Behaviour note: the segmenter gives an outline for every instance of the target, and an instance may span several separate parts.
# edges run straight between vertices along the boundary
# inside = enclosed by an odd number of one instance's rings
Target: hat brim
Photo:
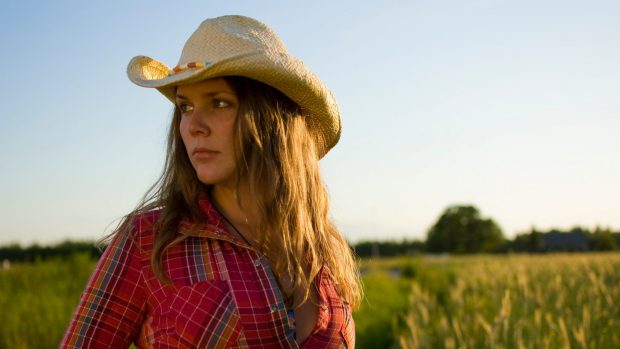
[[[229,76],[241,76],[253,79],[274,87],[289,97],[301,107],[304,114],[308,116],[308,124],[316,139],[319,156],[323,157],[339,140],[341,131],[339,112],[336,102],[331,93],[313,73],[300,61],[290,55],[277,52],[260,51],[233,57],[201,67],[192,68],[170,75],[170,68],[158,61],[146,56],[138,56],[133,58],[128,65],[127,72],[129,79],[137,85],[145,87],[156,88],[173,103],[175,103],[176,86],[213,78]]]

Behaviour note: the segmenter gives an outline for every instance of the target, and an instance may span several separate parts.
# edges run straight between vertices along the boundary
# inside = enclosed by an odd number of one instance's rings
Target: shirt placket
[[[274,326],[274,330],[278,338],[282,338],[281,342],[282,348],[300,348],[295,339],[294,329],[290,326],[289,319],[283,296],[269,262],[267,258],[246,244],[233,238],[225,238],[221,230],[217,236],[218,240],[225,240],[247,250],[253,266],[264,296],[271,315]],[[226,270],[220,270],[215,263],[215,267],[220,278],[224,280],[230,280],[227,267]],[[221,250],[217,249],[213,251],[220,263],[226,264],[225,257],[221,254]],[[230,286],[233,291],[233,297],[236,303],[239,295],[235,294],[234,287]]]
[[[295,330],[290,325],[290,321],[285,304],[283,295],[280,289],[273,271],[267,258],[253,250],[252,251],[254,258],[253,263],[257,272],[261,279],[261,283],[265,292],[266,293],[270,311],[272,315],[273,323],[276,324],[276,330],[279,334],[283,334],[286,340],[286,344],[291,348],[299,348],[295,340]]]

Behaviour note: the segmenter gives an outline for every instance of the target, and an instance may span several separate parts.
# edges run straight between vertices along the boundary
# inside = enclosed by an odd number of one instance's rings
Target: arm
[[[127,231],[121,230],[115,236],[104,252],[90,278],[59,348],[127,348],[139,335],[144,317],[146,306],[146,298],[144,280],[141,269],[141,258],[139,250]]]

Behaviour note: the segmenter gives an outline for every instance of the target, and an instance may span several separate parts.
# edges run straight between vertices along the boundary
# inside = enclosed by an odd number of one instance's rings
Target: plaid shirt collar
[[[198,203],[201,210],[204,214],[206,218],[206,222],[194,222],[187,218],[182,219],[179,226],[179,233],[186,236],[202,237],[227,241],[244,248],[253,249],[254,248],[228,231],[225,226],[223,219],[209,198],[205,193],[200,193],[198,199]]]

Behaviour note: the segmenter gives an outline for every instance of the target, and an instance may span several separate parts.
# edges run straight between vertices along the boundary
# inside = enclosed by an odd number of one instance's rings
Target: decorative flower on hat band
[[[178,65],[169,71],[168,76],[171,76],[188,69],[197,68],[203,68],[208,66],[212,64],[212,62],[208,61],[204,61],[206,62],[190,62],[186,64]]]

